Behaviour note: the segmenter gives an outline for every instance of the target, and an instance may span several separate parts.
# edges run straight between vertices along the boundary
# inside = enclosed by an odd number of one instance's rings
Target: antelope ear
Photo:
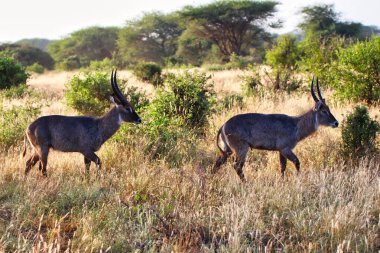
[[[319,101],[315,104],[314,111],[319,111],[322,105],[322,103],[323,102]]]
[[[110,96],[110,100],[111,104],[115,105],[116,107],[117,104],[113,96]]]

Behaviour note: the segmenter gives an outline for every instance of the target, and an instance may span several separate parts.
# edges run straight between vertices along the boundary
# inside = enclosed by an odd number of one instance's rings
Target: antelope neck
[[[121,118],[116,106],[114,106],[110,111],[100,118],[99,119],[99,127],[102,137],[102,141],[104,142],[110,138],[120,127],[122,122]]]
[[[317,114],[317,112],[312,109],[297,117],[298,121],[297,125],[298,131],[298,139],[301,140],[309,136],[315,132],[318,129],[319,125]]]

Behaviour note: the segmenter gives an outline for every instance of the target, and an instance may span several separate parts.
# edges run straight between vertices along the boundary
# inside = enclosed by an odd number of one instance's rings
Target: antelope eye
[[[327,111],[326,110],[322,110],[322,113],[327,114]]]

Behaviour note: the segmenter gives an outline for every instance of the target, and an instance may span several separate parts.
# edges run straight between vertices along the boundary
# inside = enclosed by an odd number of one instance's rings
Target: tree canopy
[[[196,32],[201,37],[211,41],[216,44],[221,52],[227,61],[232,53],[239,55],[243,53],[242,48],[246,40],[247,35],[250,34],[250,39],[255,40],[261,33],[265,32],[266,25],[273,25],[268,22],[274,15],[276,11],[275,7],[279,3],[272,1],[261,1],[239,0],[231,1],[218,1],[210,4],[195,7],[189,6],[185,7],[180,13],[182,17],[191,21],[196,22],[199,28]]]
[[[137,61],[151,61],[163,63],[166,57],[173,56],[177,49],[177,39],[181,34],[183,30],[179,24],[178,15],[174,13],[167,15],[160,12],[152,12],[150,13],[145,13],[143,17],[139,19],[128,21],[126,25],[120,32],[117,44],[121,55],[126,63],[133,63]]]
[[[38,48],[32,47],[27,45],[11,44],[2,44],[0,47],[0,57],[9,57],[14,59],[18,62],[25,66],[29,66],[35,63],[37,63],[48,69],[52,69],[54,66],[54,61],[51,56],[47,53]]]
[[[353,22],[344,22],[339,19],[339,13],[334,10],[334,5],[327,4],[318,5],[305,7],[301,9],[304,19],[299,25],[302,30],[307,33],[315,33],[323,37],[335,35],[347,37],[352,37],[360,39],[365,39],[369,37],[377,31],[373,30],[369,30],[368,27],[363,26],[361,23]]]
[[[25,46],[29,46],[41,49],[43,51],[47,52],[48,50],[48,44],[50,44],[51,40],[38,38],[34,38],[32,39],[23,39],[16,42],[15,44],[17,44]]]
[[[68,64],[70,63],[77,62],[72,66],[75,67],[88,66],[92,60],[102,60],[105,58],[112,58],[117,49],[116,44],[119,29],[115,27],[89,27],[91,28],[82,29],[72,33],[70,36],[61,40],[54,41],[48,45],[49,52],[61,68],[66,69],[71,69],[72,65]]]
[[[210,51],[212,46],[212,42],[204,38],[197,36],[195,31],[199,28],[193,23],[188,25],[185,31],[181,35],[178,39],[178,48],[176,52],[176,56],[183,62],[197,66],[200,66],[205,60]]]

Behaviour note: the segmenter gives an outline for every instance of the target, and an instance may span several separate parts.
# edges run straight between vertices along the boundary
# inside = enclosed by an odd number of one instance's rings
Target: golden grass
[[[285,179],[280,177],[278,156],[276,152],[251,151],[244,169],[248,181],[244,184],[240,182],[230,162],[214,176],[208,172],[216,156],[215,137],[218,128],[229,118],[237,113],[252,112],[299,114],[311,107],[312,103],[308,95],[280,95],[275,98],[249,98],[244,109],[236,108],[211,116],[209,130],[196,141],[197,147],[195,157],[186,157],[186,164],[177,168],[170,168],[165,160],[151,160],[142,148],[146,145],[143,139],[135,140],[131,146],[108,141],[98,153],[103,162],[102,179],[96,180],[93,164],[90,178],[86,180],[82,155],[56,152],[50,152],[48,167],[48,179],[43,178],[36,167],[26,179],[23,174],[25,160],[20,159],[18,146],[0,155],[1,172],[0,177],[0,251],[64,252],[131,252],[159,251],[168,252],[270,252],[274,251],[297,252],[374,252],[380,249],[379,217],[380,213],[380,162],[374,158],[368,157],[355,166],[348,165],[337,156],[340,138],[340,129],[322,128],[314,135],[300,143],[295,150],[301,162],[301,174],[297,175],[292,164],[288,163]],[[223,71],[214,73],[215,89],[222,95],[239,91],[239,71]],[[353,105],[331,105],[331,110],[340,122],[351,109]],[[43,112],[71,113],[66,109],[62,96]],[[72,73],[48,73],[62,79]],[[31,85],[42,89],[51,89],[42,82]],[[379,108],[373,107],[370,111],[371,115],[379,115]],[[130,73],[121,71],[120,76],[129,77]],[[47,80],[51,77],[39,76],[40,80]],[[52,93],[61,91],[51,88]],[[140,82],[139,87],[148,87]],[[124,138],[134,138],[130,134]]]

